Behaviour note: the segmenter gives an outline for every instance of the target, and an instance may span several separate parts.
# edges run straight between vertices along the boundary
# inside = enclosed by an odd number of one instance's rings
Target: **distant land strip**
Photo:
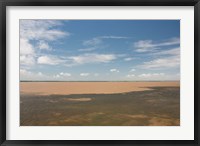
[[[20,93],[23,94],[29,94],[46,95],[50,95],[55,94],[60,95],[81,94],[105,94],[122,93],[136,91],[154,90],[151,88],[153,87],[180,87],[180,82],[174,82],[170,81],[166,82],[79,82],[75,81],[77,82],[20,82]]]

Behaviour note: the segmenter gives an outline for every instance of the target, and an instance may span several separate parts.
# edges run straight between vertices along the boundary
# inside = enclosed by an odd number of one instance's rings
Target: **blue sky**
[[[40,80],[71,81],[145,81],[168,80],[180,80],[180,24],[179,20],[68,20],[20,20],[20,79],[36,81]]]

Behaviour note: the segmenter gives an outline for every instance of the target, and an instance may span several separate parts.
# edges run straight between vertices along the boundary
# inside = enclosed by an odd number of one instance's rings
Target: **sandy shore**
[[[21,94],[28,94],[47,95],[56,94],[61,95],[80,94],[103,94],[122,93],[126,92],[139,91],[152,90],[151,87],[178,87],[180,86],[180,82],[21,82],[20,85],[20,90]]]

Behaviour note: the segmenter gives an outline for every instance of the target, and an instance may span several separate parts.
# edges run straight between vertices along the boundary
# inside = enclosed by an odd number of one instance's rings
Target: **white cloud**
[[[172,56],[176,55],[179,56],[180,54],[180,48],[178,47],[179,48],[175,48],[167,50],[156,52],[151,55],[174,55]]]
[[[56,75],[54,75],[53,78],[60,78],[60,75],[58,74]]]
[[[31,43],[30,43],[28,39],[22,38],[20,38],[20,65],[25,66],[30,66],[35,64],[35,53],[34,48]]]
[[[130,80],[145,81],[164,81],[175,80],[179,80],[180,78],[180,77],[174,74],[166,74],[162,72],[161,73],[159,72],[155,73],[146,73],[136,74],[138,75],[134,74],[128,74],[126,77],[126,79]]]
[[[124,58],[124,61],[130,61],[134,59],[130,57],[128,58]]]
[[[132,72],[137,71],[135,69],[131,69],[130,72]]]
[[[119,72],[119,70],[115,69],[110,69],[110,72]]]
[[[127,77],[130,78],[135,77],[135,75],[133,74],[128,74]]]
[[[43,76],[43,73],[39,72],[38,73],[39,76]]]
[[[36,56],[38,56],[38,50],[36,49],[51,50],[51,48],[48,43],[50,41],[56,40],[60,38],[65,36],[65,37],[70,35],[70,33],[66,32],[64,32],[55,28],[57,26],[62,25],[61,21],[51,20],[20,20],[20,64],[24,66],[27,66],[34,65],[36,61]],[[44,57],[39,57],[37,63],[44,64],[49,64],[53,65],[54,64],[59,64],[56,62],[60,62],[57,60],[59,59],[52,61],[52,59],[47,57],[42,56]],[[38,44],[34,47],[31,43],[31,41],[35,41],[35,43]]]
[[[21,38],[20,39],[20,65],[27,66],[34,65],[35,63],[35,54],[34,47],[30,44],[29,40]]]
[[[173,45],[177,45],[180,44],[180,39],[178,38],[174,38],[170,39],[166,41],[158,42],[154,42],[151,40],[141,40],[137,42],[134,43],[134,48],[136,48],[136,51],[139,52],[151,52],[158,49],[158,47],[169,46]]]
[[[47,42],[43,41],[39,41],[39,43],[37,45],[38,48],[42,50],[51,50],[51,48]]]
[[[21,19],[20,22],[20,27],[22,27],[24,29],[29,29],[29,28],[33,29],[40,28],[44,28],[49,29],[55,26],[62,25],[61,21],[53,20],[41,20],[37,19],[39,20],[35,19],[36,20],[32,19]]]
[[[20,76],[26,75],[30,75],[32,73],[24,69],[20,69]]]
[[[95,78],[96,77],[100,75],[97,73],[94,74]]]
[[[90,46],[95,46],[101,43],[103,41],[101,39],[97,38],[92,38],[92,39],[84,41],[83,44],[83,45]]]
[[[126,39],[129,37],[119,36],[98,36],[100,37],[95,37],[89,40],[84,41],[83,44],[83,45],[90,46],[96,46],[100,44],[101,44],[103,39]]]
[[[47,80],[55,80],[60,79],[58,80],[69,79],[72,75],[69,73],[65,72],[61,72],[55,75],[48,75],[44,74],[41,72],[32,72],[28,70],[24,69],[20,69],[20,80],[36,80],[40,81]]]
[[[61,72],[53,76],[55,78],[62,78],[63,79],[64,78],[71,77],[71,75],[72,74],[68,73]]]
[[[61,72],[60,74],[61,76],[65,76],[68,77],[72,75],[69,73],[65,73]]]
[[[31,55],[20,55],[20,65],[31,66],[29,65],[34,65],[35,63],[35,58]]]
[[[117,56],[113,54],[83,54],[83,55],[68,57],[68,58],[72,60],[73,64],[78,64],[93,63],[106,63],[111,61],[117,58]]]
[[[166,75],[163,73],[149,73],[145,74],[142,74],[138,75],[139,77],[146,78],[150,78],[155,77],[162,76]]]
[[[40,64],[52,65],[56,65],[64,62],[65,61],[55,56],[49,56],[45,55],[47,56],[41,56],[37,59],[37,63]]]
[[[172,74],[158,73],[142,73],[144,74],[137,75],[137,79],[143,81],[141,80],[148,81],[166,81],[169,80],[167,81],[172,80],[178,80],[180,79],[176,76]]]
[[[49,20],[20,20],[20,36],[21,38],[25,38],[29,40],[55,40],[62,37],[67,36],[71,35],[70,34],[69,32],[64,32],[60,30],[55,29],[54,27],[60,25],[62,25],[61,21]]]
[[[141,65],[139,65],[140,68],[149,69],[162,69],[178,67],[180,66],[180,48],[178,47],[179,48],[168,49],[170,50],[158,51],[156,52],[151,54],[151,55],[158,56],[157,59],[154,59],[150,61],[146,62],[145,62]]]
[[[39,64],[53,65],[57,65],[62,63],[65,66],[72,66],[85,64],[100,63],[107,63],[113,60],[117,59],[118,56],[113,54],[98,54],[92,53],[94,54],[85,54],[76,56],[64,57],[63,56],[59,57],[52,55],[46,55],[38,57],[37,62]]]
[[[20,38],[20,55],[34,55],[34,50],[33,46],[28,42],[30,41],[26,39]]]
[[[179,67],[180,65],[180,57],[178,56],[169,56],[171,57],[160,58],[152,60],[148,62],[145,62],[141,65],[139,65],[140,68],[149,69],[161,69],[165,68],[163,69],[170,68]]]
[[[91,75],[88,73],[80,73],[80,76],[85,77]]]
[[[129,37],[119,36],[101,36],[97,38],[106,39],[127,39]]]
[[[20,69],[20,80],[41,80],[52,79],[50,77],[40,72],[32,72],[28,70],[24,69]]]

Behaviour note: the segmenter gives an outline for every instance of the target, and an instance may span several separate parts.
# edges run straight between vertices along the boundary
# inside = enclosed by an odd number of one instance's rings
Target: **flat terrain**
[[[20,106],[20,125],[23,126],[176,126],[180,125],[180,87],[179,82],[20,82],[21,89]]]
[[[80,94],[106,94],[121,93],[126,92],[139,91],[152,90],[151,86],[152,87],[179,87],[181,83],[177,82],[21,82],[20,84],[20,88],[21,94],[29,94],[46,95],[50,95],[54,94],[61,95]]]

